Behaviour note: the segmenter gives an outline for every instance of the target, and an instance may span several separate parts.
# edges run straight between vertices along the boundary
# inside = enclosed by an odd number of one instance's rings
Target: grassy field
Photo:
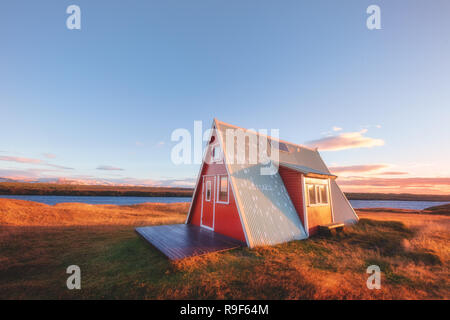
[[[361,220],[357,225],[350,227],[341,236],[317,237],[275,246],[252,249],[245,248],[188,259],[172,264],[155,249],[135,234],[134,227],[140,225],[183,223],[189,204],[148,204],[128,206],[69,204],[50,206],[25,201],[0,199],[0,299],[7,299],[190,299],[422,299],[449,299],[449,243],[450,217],[393,210],[382,212],[365,211],[359,212]],[[373,264],[380,265],[382,272],[382,290],[368,290],[366,286],[366,267]],[[82,289],[70,291],[66,287],[66,267],[74,264],[81,267]]]

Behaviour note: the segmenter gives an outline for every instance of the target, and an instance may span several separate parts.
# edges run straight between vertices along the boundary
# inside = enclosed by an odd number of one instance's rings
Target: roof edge
[[[314,148],[308,147],[304,145],[299,144],[284,140],[267,135],[261,134],[257,132],[254,132],[258,135],[261,136],[265,136],[273,140],[280,142],[285,143],[296,146],[296,147],[303,148],[308,150],[317,152],[317,148]],[[241,127],[228,123],[221,121],[216,118],[214,118],[215,123],[224,124],[222,125],[230,126],[235,128],[240,129],[247,131],[251,131],[253,132],[255,131],[245,128]]]

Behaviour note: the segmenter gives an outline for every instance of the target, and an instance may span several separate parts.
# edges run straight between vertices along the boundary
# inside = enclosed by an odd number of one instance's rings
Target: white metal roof
[[[229,161],[233,152],[226,147],[225,138],[227,129],[240,129],[245,130],[247,135],[259,136],[258,133],[215,120],[218,135],[225,157],[225,161],[241,219],[249,247],[275,244],[293,240],[305,239],[307,235],[281,178],[278,172],[272,175],[262,175],[260,170],[263,165],[259,164],[250,164],[248,160],[243,163],[237,163]],[[312,173],[335,177],[330,172],[317,151],[303,146],[279,140],[288,146],[289,152],[279,151],[278,163]],[[332,208],[336,222],[344,222],[348,223],[357,221],[358,217],[335,181],[331,179]],[[248,151],[250,147],[255,147],[253,139],[247,139],[244,147]]]
[[[247,161],[242,164],[232,163],[226,159],[230,157],[226,149],[223,137],[225,137],[225,130],[230,127],[223,123],[216,121],[218,131],[225,157],[225,160],[240,214],[246,231],[248,243],[250,247],[265,245],[269,245],[306,238],[307,236],[299,217],[279,174],[265,175],[260,175],[261,164],[251,164]],[[250,147],[247,143],[246,148]]]

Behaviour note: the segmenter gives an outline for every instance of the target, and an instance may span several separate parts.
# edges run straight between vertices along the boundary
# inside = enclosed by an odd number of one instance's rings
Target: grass
[[[80,204],[78,212],[87,219],[83,225],[70,226],[65,219],[55,224],[53,217],[58,217],[59,211],[72,213],[64,206],[55,206],[38,211],[47,218],[31,220],[39,223],[31,224],[23,213],[15,224],[9,214],[8,226],[3,222],[0,231],[0,299],[249,299],[449,299],[449,217],[435,215],[380,213],[360,212],[361,220],[357,225],[346,228],[345,233],[327,237],[319,237],[272,246],[253,249],[244,248],[187,259],[174,263],[169,261],[134,232],[135,223],[145,224],[180,223],[184,221],[187,204],[149,204],[138,206],[98,206],[98,211]],[[82,289],[70,291],[66,287],[66,267],[73,264],[81,267]],[[382,273],[382,290],[369,290],[366,286],[367,277],[366,268],[373,264],[380,266]],[[8,205],[10,210],[23,212],[21,206],[30,207],[20,202]],[[120,211],[126,216],[117,224],[111,211]],[[107,223],[97,225],[105,214]],[[4,202],[0,207],[0,212],[7,206]]]

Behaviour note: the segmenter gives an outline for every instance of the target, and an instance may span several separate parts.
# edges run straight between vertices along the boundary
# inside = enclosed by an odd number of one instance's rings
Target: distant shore
[[[68,196],[109,196],[162,197],[191,197],[193,192],[192,188],[158,187],[128,186],[85,185],[65,184],[39,183],[0,182],[0,195],[37,195]]]
[[[155,187],[133,186],[119,186],[63,184],[41,183],[0,182],[0,195],[42,195],[65,196],[120,196],[153,197],[191,197],[193,192],[193,188]],[[403,193],[399,194],[385,193],[344,193],[349,200],[383,200],[406,201],[441,201],[443,202],[450,201],[450,195],[409,194]]]

